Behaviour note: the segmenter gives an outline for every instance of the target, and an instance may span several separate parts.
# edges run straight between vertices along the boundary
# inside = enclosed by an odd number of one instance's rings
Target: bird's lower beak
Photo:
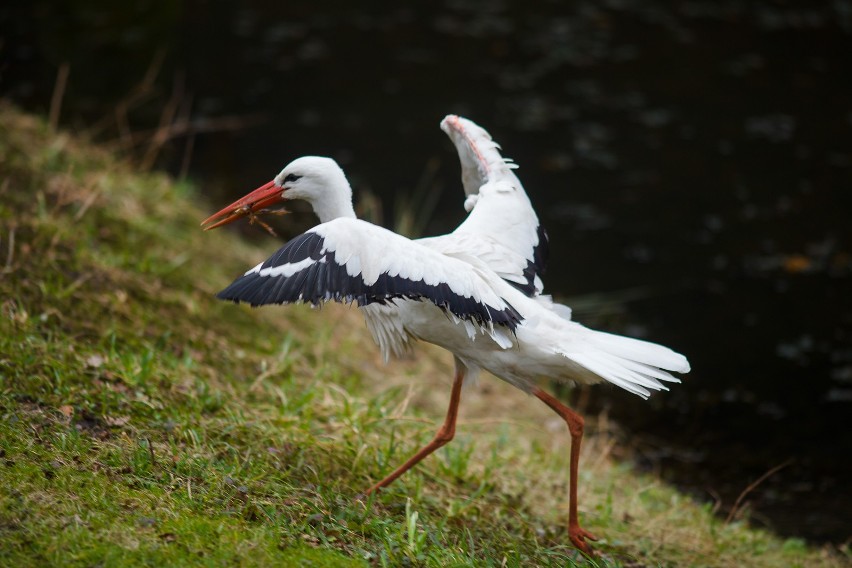
[[[204,220],[201,224],[205,231],[216,228],[261,211],[278,202],[283,200],[283,189],[272,180],[218,212]]]

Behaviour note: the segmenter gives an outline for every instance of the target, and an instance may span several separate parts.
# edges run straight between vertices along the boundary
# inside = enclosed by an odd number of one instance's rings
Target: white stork
[[[446,419],[433,440],[400,467],[366,491],[367,495],[387,485],[453,437],[463,381],[483,369],[543,401],[566,422],[571,435],[568,537],[577,548],[589,554],[594,536],[579,525],[577,509],[577,481],[580,445],[584,419],[538,386],[544,381],[555,380],[587,384],[608,381],[646,399],[652,390],[667,390],[661,381],[680,382],[666,371],[689,372],[687,358],[661,345],[592,330],[570,319],[570,309],[540,295],[547,241],[522,185],[486,131],[464,118],[449,116],[440,124],[456,145],[462,164],[462,175],[469,217],[451,234],[413,241],[355,217],[350,186],[341,168],[328,157],[301,157],[288,164],[274,179],[202,222],[207,229],[223,225],[284,200],[300,199],[309,202],[321,223],[286,244],[268,259],[249,270],[219,294],[218,298],[257,305],[305,302],[316,305],[329,300],[357,304],[385,358],[408,351],[414,339],[439,345],[454,354],[455,375]]]

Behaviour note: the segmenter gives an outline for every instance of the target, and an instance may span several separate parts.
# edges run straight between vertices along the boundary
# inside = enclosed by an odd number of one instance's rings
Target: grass
[[[255,247],[226,232],[201,233],[197,223],[217,205],[198,205],[196,189],[158,174],[137,174],[130,165],[72,135],[51,132],[45,121],[0,104],[0,517],[0,565],[51,566],[133,565],[467,566],[840,566],[849,561],[849,550],[813,549],[796,539],[783,540],[748,526],[746,519],[727,524],[713,516],[710,505],[697,504],[651,477],[638,475],[611,458],[612,438],[592,432],[584,448],[580,482],[581,514],[585,527],[601,536],[599,559],[588,560],[566,545],[567,437],[564,426],[539,404],[486,376],[481,388],[464,391],[458,439],[366,503],[355,497],[429,439],[442,419],[450,382],[450,357],[426,346],[416,360],[382,366],[356,311],[331,305],[318,312],[302,306],[251,310],[215,301],[212,294],[276,247],[273,241]]]

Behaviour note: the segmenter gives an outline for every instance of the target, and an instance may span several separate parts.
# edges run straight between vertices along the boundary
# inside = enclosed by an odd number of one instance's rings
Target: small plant
[[[419,513],[413,510],[411,499],[409,497],[406,501],[405,510],[407,546],[409,557],[413,560],[421,560],[423,555],[423,551],[426,540],[426,533],[418,530],[417,521],[418,523]]]

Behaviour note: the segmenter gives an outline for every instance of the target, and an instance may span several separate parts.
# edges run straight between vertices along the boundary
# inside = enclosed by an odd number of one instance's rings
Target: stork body
[[[441,123],[459,150],[469,217],[451,234],[414,241],[355,218],[350,187],[340,167],[329,158],[305,157],[293,161],[273,180],[205,221],[218,226],[283,199],[302,199],[310,202],[321,224],[290,241],[271,257],[245,273],[217,296],[224,299],[257,305],[333,301],[357,303],[375,340],[386,358],[409,350],[414,340],[426,341],[447,349],[454,354],[456,370],[447,417],[434,440],[407,462],[367,491],[375,491],[394,480],[423,458],[453,438],[462,382],[483,369],[542,400],[566,421],[572,438],[569,504],[569,535],[573,543],[588,554],[591,550],[586,540],[595,538],[579,526],[576,486],[583,418],[541,389],[542,381],[557,380],[588,384],[608,381],[647,399],[651,390],[666,389],[661,381],[678,381],[666,371],[688,372],[689,366],[685,357],[663,346],[589,329],[570,319],[570,309],[541,294],[547,238],[519,181],[486,132],[466,119],[449,116]]]

